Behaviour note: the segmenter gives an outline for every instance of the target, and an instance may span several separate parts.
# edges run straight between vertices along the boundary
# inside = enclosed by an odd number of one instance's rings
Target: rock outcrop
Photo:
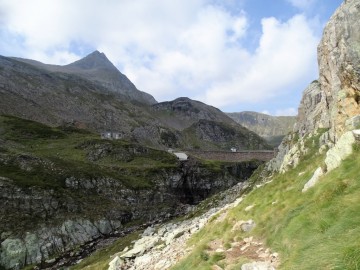
[[[359,44],[360,40],[360,24],[359,20],[360,8],[358,1],[354,0],[346,0],[337,10],[331,18],[325,27],[322,39],[318,47],[319,80],[314,82],[305,90],[304,95],[299,108],[299,114],[296,131],[303,133],[308,133],[320,128],[330,128],[330,137],[335,143],[346,130],[346,121],[355,116],[360,114],[360,48]],[[349,127],[351,130],[355,127]]]
[[[251,163],[243,163],[242,168],[235,164],[216,171],[190,160],[176,168],[153,170],[147,176],[153,183],[151,187],[134,189],[125,186],[118,179],[107,177],[80,178],[76,176],[65,178],[64,187],[52,188],[29,187],[17,185],[15,181],[2,177],[0,181],[0,200],[2,207],[0,213],[2,221],[1,228],[1,238],[0,263],[6,269],[19,269],[26,264],[41,263],[50,257],[64,252],[78,245],[84,244],[117,231],[120,232],[128,222],[135,221],[148,222],[162,220],[185,213],[189,205],[195,204],[217,192],[229,188],[242,180],[235,174],[238,172],[249,177],[257,166],[249,166]],[[23,169],[29,173],[33,172],[29,162],[22,161]],[[3,155],[0,162],[9,162],[7,157]],[[57,170],[55,164],[51,164],[53,170]]]
[[[328,130],[320,137],[320,152],[324,152],[329,148],[333,147],[345,132],[359,128],[360,109],[360,22],[358,19],[360,16],[360,6],[357,0],[346,0],[336,11],[325,27],[322,39],[318,47],[319,79],[311,83],[309,87],[305,90],[299,108],[298,118],[294,128],[294,136],[299,139],[293,140],[285,139],[282,143],[278,156],[269,166],[270,170],[282,171],[292,156],[301,154],[301,143],[305,136],[309,137],[318,133],[319,129]]]

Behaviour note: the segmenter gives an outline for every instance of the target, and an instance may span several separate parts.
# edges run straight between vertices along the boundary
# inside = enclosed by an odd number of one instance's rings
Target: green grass
[[[32,121],[10,116],[0,116],[0,138],[6,140],[1,152],[6,154],[7,162],[0,162],[0,176],[11,178],[18,184],[22,186],[37,186],[47,188],[63,187],[65,179],[72,176],[79,178],[96,178],[107,177],[115,179],[121,182],[127,187],[134,189],[152,188],[152,180],[162,169],[177,168],[177,159],[169,153],[120,140],[112,141],[100,139],[98,134],[93,134],[88,131],[69,127],[51,127]],[[20,155],[27,160],[25,170],[19,159]],[[105,148],[104,154],[97,156],[96,151],[100,151]],[[97,157],[91,159],[91,155]]]
[[[318,138],[310,138],[306,144],[312,146],[310,152],[303,158],[297,167],[283,174],[277,174],[272,177],[272,182],[250,192],[239,206],[231,210],[224,222],[215,224],[213,221],[191,239],[188,244],[195,245],[195,250],[172,269],[209,269],[213,263],[210,259],[204,260],[208,245],[214,239],[223,239],[225,243],[231,241],[236,237],[245,237],[252,235],[259,239],[263,239],[268,247],[275,251],[280,253],[281,263],[279,269],[344,269],[353,270],[360,269],[360,172],[360,145],[355,145],[353,154],[343,162],[340,167],[325,175],[316,186],[303,193],[301,191],[305,183],[309,180],[316,168],[322,165],[324,156],[316,155]],[[252,218],[257,224],[254,230],[249,233],[231,232],[233,225],[239,220],[247,220]],[[255,204],[254,208],[248,212],[244,211],[245,206]],[[239,258],[239,262],[245,258]]]

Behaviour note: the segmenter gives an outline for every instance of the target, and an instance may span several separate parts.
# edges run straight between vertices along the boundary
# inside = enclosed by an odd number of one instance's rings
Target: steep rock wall
[[[345,0],[342,5],[338,8],[325,27],[321,41],[318,47],[319,79],[311,83],[308,88],[304,91],[302,99],[300,103],[298,117],[294,129],[294,133],[285,138],[279,148],[279,152],[276,158],[269,163],[268,170],[282,171],[290,165],[295,164],[299,157],[300,152],[304,152],[303,145],[305,136],[310,137],[317,134],[320,129],[329,129],[320,138],[320,152],[329,147],[333,147],[342,135],[347,131],[359,128],[360,124],[360,22],[360,3],[356,0]]]
[[[319,80],[312,83],[304,92],[299,108],[299,114],[295,128],[295,131],[303,134],[312,132],[319,128],[330,128],[329,134],[334,143],[346,131],[347,127],[346,122],[353,117],[360,114],[360,30],[360,5],[358,1],[354,0],[347,0],[340,6],[331,18],[324,30],[322,39],[318,47]],[[355,128],[350,126],[349,129]]]
[[[12,179],[1,177],[0,182],[0,202],[2,206],[0,212],[2,223],[0,227],[1,231],[0,265],[8,269],[19,269],[25,265],[44,263],[49,257],[63,253],[76,246],[84,244],[100,237],[125,230],[126,224],[134,220],[141,224],[164,219],[184,213],[189,204],[195,204],[215,193],[226,189],[246,180],[260,163],[255,161],[220,165],[214,169],[212,164],[207,165],[190,160],[172,168],[164,168],[153,171],[151,175],[153,184],[150,188],[130,189],[115,179],[103,177],[90,179],[86,178],[69,177],[65,180],[64,187],[55,189],[19,186]],[[23,161],[22,165],[27,168]]]

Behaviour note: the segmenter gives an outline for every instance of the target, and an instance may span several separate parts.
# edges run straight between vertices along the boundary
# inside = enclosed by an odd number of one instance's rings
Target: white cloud
[[[286,109],[282,109],[276,110],[276,111],[274,115],[277,116],[296,116],[298,112],[296,108],[284,108]]]
[[[31,58],[48,63],[63,64],[71,62],[83,56],[84,51],[82,47],[102,50],[139,88],[152,94],[159,100],[172,99],[178,96],[194,97],[215,106],[224,107],[240,103],[264,101],[290,91],[293,84],[305,78],[310,81],[315,77],[315,57],[317,40],[307,19],[301,15],[296,16],[285,22],[272,18],[262,19],[262,35],[257,49],[252,53],[243,46],[243,39],[248,35],[249,22],[244,12],[232,13],[223,6],[220,6],[221,1],[207,0],[110,0],[106,1],[88,0],[31,0],[0,0],[0,15],[6,14],[0,18],[0,54]],[[228,5],[234,5],[234,0],[229,0]]]
[[[301,9],[305,10],[310,8],[311,7],[315,4],[316,0],[286,0],[290,3],[295,7]]]
[[[293,84],[305,78],[310,74],[315,75],[316,66],[312,65],[315,61],[316,57],[316,47],[318,40],[314,35],[305,17],[301,15],[297,15],[286,22],[281,22],[274,18],[263,19],[262,22],[263,31],[259,46],[256,51],[247,62],[241,64],[247,68],[243,69],[234,70],[232,74],[223,80],[215,82],[209,89],[204,97],[205,101],[211,104],[222,107],[237,102],[260,102],[280,94],[284,91],[289,91]]]

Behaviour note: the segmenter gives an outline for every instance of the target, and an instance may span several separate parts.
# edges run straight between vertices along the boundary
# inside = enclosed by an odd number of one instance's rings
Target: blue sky
[[[217,107],[226,112],[235,112],[249,110],[278,115],[293,115],[297,113],[297,108],[303,91],[310,82],[318,77],[316,49],[321,37],[324,26],[337,7],[341,4],[342,0],[162,0],[0,0],[0,55],[23,57],[54,64],[68,64],[85,56],[95,50],[103,51],[108,57],[140,90],[150,93],[159,101],[171,100],[181,96],[187,96]]]

